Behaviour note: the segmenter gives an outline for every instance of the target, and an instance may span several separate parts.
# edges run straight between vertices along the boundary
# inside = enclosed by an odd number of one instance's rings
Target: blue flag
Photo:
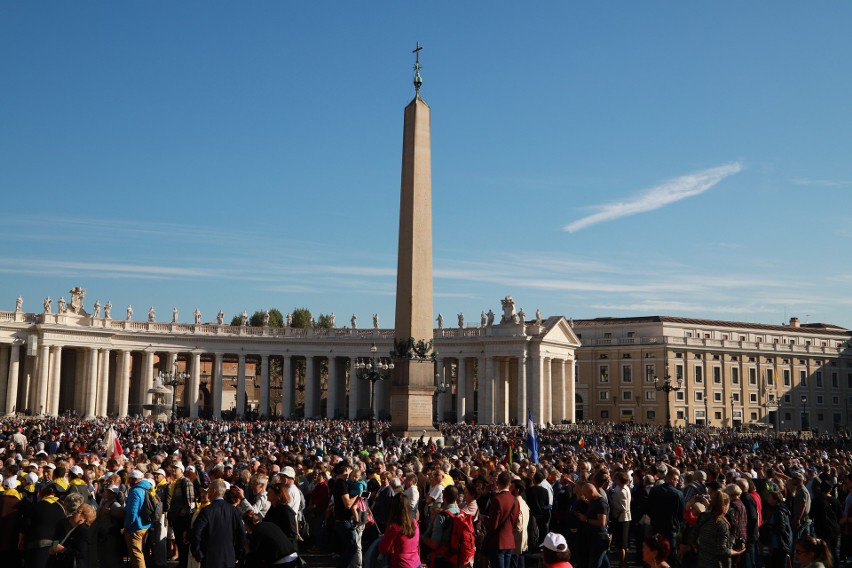
[[[756,440],[753,445],[752,450],[753,451],[757,451],[759,448],[759,442]]]
[[[526,429],[525,445],[530,459],[533,463],[537,464],[539,463],[538,444],[536,430],[531,411],[532,410],[528,409],[528,419]]]

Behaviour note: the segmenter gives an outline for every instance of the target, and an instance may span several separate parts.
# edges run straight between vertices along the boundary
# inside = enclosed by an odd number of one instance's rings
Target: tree
[[[291,327],[296,328],[307,328],[310,324],[312,315],[309,309],[305,308],[294,308],[291,314],[292,321],[291,322]]]
[[[321,313],[317,319],[315,326],[317,327],[330,329],[332,327],[331,320],[331,316]]]
[[[237,327],[241,325],[241,315],[238,314],[233,317],[230,324],[232,326]]]
[[[276,328],[284,327],[284,319],[279,309],[271,308],[269,311],[269,327]],[[249,320],[249,325],[255,327],[263,327],[264,312],[260,311],[255,311]]]

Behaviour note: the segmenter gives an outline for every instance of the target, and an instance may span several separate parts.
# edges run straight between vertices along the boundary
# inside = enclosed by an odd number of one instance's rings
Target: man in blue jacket
[[[133,469],[128,478],[128,482],[131,486],[126,502],[123,531],[131,562],[132,568],[145,568],[143,545],[146,533],[151,526],[150,522],[143,522],[140,516],[145,500],[145,493],[151,491],[153,484],[145,478],[141,471]]]
[[[190,548],[192,556],[200,563],[202,568],[234,568],[244,549],[245,531],[239,510],[224,499],[226,485],[223,480],[217,479],[210,482],[207,492],[210,503],[200,511],[192,527],[190,535]]]

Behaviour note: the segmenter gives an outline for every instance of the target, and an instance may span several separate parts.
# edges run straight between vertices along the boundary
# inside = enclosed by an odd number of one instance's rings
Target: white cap
[[[137,469],[135,469],[130,472],[129,477],[133,479],[143,479],[144,477],[144,473]]]
[[[46,465],[49,469],[54,470],[56,469],[56,465],[54,463],[50,462],[49,461]]]
[[[195,472],[196,470],[196,468],[192,465],[190,465],[185,468],[186,473],[187,472]]]
[[[4,479],[2,484],[5,489],[13,489],[17,488],[19,484],[18,480],[15,476],[11,476]]]
[[[186,468],[185,467],[181,461],[178,461],[173,464],[174,466],[182,471]]]
[[[557,533],[550,532],[546,536],[541,544],[541,548],[546,548],[552,551],[557,552],[568,551],[568,546],[565,537]]]
[[[281,471],[281,475],[293,479],[295,479],[296,476],[295,471],[291,466],[285,466]]]
[[[154,474],[158,474],[161,475],[166,476],[166,474],[163,469],[158,469],[154,471]]]
[[[70,473],[76,475],[83,475],[83,471],[81,467],[77,465],[75,465],[70,468]]]
[[[29,486],[29,484],[34,484],[38,482],[38,477],[36,473],[30,472],[25,476],[25,480]]]

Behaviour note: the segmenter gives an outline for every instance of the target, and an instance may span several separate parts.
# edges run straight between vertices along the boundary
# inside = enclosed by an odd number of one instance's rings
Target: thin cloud
[[[795,178],[791,180],[794,184],[808,186],[818,186],[832,188],[839,188],[852,187],[852,181],[844,180],[822,179],[799,178]]]
[[[641,213],[652,211],[686,198],[698,195],[710,189],[726,178],[741,171],[743,167],[741,163],[735,162],[676,178],[643,192],[631,200],[626,201],[600,205],[597,212],[566,225],[562,230],[572,233],[595,224]]]

